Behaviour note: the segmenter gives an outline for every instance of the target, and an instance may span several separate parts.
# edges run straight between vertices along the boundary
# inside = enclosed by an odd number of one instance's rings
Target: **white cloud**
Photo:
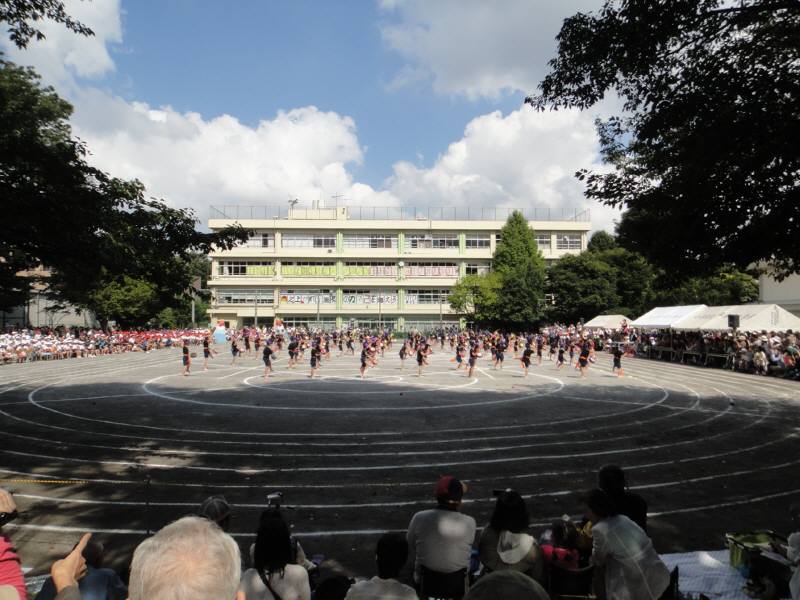
[[[66,0],[65,5],[67,13],[93,30],[96,35],[88,37],[77,35],[60,24],[47,20],[37,22],[35,26],[45,34],[46,38],[42,43],[32,39],[26,50],[20,50],[6,39],[1,40],[9,59],[20,64],[33,65],[48,83],[61,88],[74,85],[74,77],[89,78],[98,78],[114,70],[114,64],[107,46],[122,43],[122,29],[120,11],[120,0],[100,0],[92,2],[84,2],[77,0]]]
[[[164,198],[173,206],[194,208],[203,223],[208,217],[209,204],[283,204],[290,196],[308,202],[341,193],[349,203],[372,206],[405,205],[488,206],[562,208],[591,208],[594,228],[610,228],[615,211],[587,203],[573,173],[582,167],[597,166],[597,141],[591,114],[572,111],[538,113],[525,106],[506,115],[496,112],[477,117],[466,125],[462,138],[450,144],[430,167],[400,160],[379,190],[355,179],[351,169],[363,163],[366,151],[359,141],[355,122],[350,117],[309,106],[282,111],[250,127],[231,115],[209,116],[125,100],[86,82],[87,77],[98,78],[115,68],[107,46],[122,43],[119,1],[70,2],[66,9],[95,30],[96,38],[85,38],[45,23],[47,41],[33,44],[23,53],[12,51],[12,59],[33,66],[76,106],[72,122],[76,133],[90,147],[92,163],[118,177],[141,179],[151,195]],[[522,60],[492,74],[490,62],[478,62],[474,67],[485,74],[473,79],[467,69],[445,73],[425,70],[428,66],[411,65],[404,72],[409,81],[419,81],[432,74],[435,85],[464,93],[498,93],[503,89],[521,89]],[[417,4],[415,0],[383,0],[384,9],[417,14],[438,3]],[[504,37],[495,14],[481,10],[492,36]],[[523,6],[509,2],[506,16],[513,25],[524,17]],[[476,21],[475,14],[467,18],[458,11],[456,23]],[[505,40],[495,40],[492,47],[505,48]],[[465,3],[465,13],[476,8],[473,4]],[[531,53],[520,47],[515,53]]]
[[[555,53],[556,45],[555,38],[565,18],[579,11],[588,12],[600,7],[602,0],[504,0],[500,3],[483,0],[382,0],[379,4],[389,20],[381,29],[384,41],[409,61],[396,76],[389,88],[395,88],[429,79],[435,91],[446,94],[462,94],[470,98],[486,97],[496,98],[505,93],[532,93],[546,71],[546,63]]]
[[[505,115],[498,111],[475,118],[466,126],[463,137],[449,146],[431,168],[420,168],[408,162],[395,163],[393,176],[386,181],[386,189],[409,205],[488,206],[549,208],[553,217],[561,213],[562,206],[578,210],[590,208],[594,229],[612,229],[612,221],[620,213],[589,202],[583,197],[581,184],[574,177],[575,172],[584,167],[600,170],[603,166],[598,164],[598,143],[591,114],[572,110],[549,112],[536,112],[527,106]]]

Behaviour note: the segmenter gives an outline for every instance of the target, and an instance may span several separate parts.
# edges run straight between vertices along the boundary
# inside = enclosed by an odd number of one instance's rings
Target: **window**
[[[397,265],[393,262],[367,261],[348,261],[344,263],[343,272],[343,277],[397,277]]]
[[[282,237],[282,247],[287,248],[335,248],[336,244],[336,237],[334,233],[321,233],[317,234],[295,233],[284,233]]]
[[[467,234],[466,236],[465,245],[467,249],[473,249],[490,248],[490,238],[489,234]]]
[[[264,248],[268,248],[274,247],[274,236],[272,233],[264,232],[256,232],[249,237],[245,245],[248,247]]]
[[[496,245],[501,243],[502,241],[502,234],[500,233],[496,233],[495,236],[495,241]]]
[[[266,261],[220,261],[218,264],[218,276],[237,276],[270,277],[275,276],[274,263]]]
[[[274,305],[274,289],[252,289],[218,288],[216,292],[217,304],[254,304],[257,300],[257,304]]]
[[[454,263],[424,262],[405,262],[405,273],[407,277],[458,277],[458,266]]]
[[[408,247],[414,249],[435,249],[458,248],[458,234],[408,234],[406,237]]]
[[[379,249],[384,249],[397,248],[397,234],[345,234],[343,241],[343,247],[348,248]]]
[[[581,250],[581,234],[558,233],[556,237],[556,248],[559,250]]]
[[[474,275],[485,274],[490,271],[490,265],[485,263],[467,263],[465,271],[466,275]]]
[[[405,300],[407,304],[433,304],[446,303],[448,300],[449,290],[443,289],[410,289],[406,291]]]
[[[548,233],[536,233],[535,237],[538,248],[542,250],[550,250],[551,246],[551,235]]]
[[[336,268],[335,263],[331,262],[307,261],[293,261],[282,263],[281,270],[282,276],[291,277],[335,277],[336,273]]]
[[[316,305],[318,301],[320,305],[329,304],[336,304],[336,295],[334,291],[330,289],[281,289],[279,295],[280,304],[301,305]]]

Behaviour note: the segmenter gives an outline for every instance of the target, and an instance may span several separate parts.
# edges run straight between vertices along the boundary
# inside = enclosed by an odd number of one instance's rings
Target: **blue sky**
[[[344,0],[260,1],[162,0],[66,0],[67,10],[96,30],[95,38],[81,38],[55,24],[45,24],[46,40],[21,51],[0,40],[11,60],[33,66],[74,105],[73,128],[92,150],[91,160],[116,176],[142,179],[150,193],[178,206],[193,207],[204,221],[212,204],[279,204],[294,196],[307,203],[337,196],[354,205],[448,205],[590,208],[573,173],[582,167],[600,168],[593,120],[599,111],[536,113],[521,102],[543,76],[556,48],[554,39],[565,16],[599,7],[600,0],[502,0]],[[615,215],[603,207],[591,206],[595,228],[609,228]]]
[[[113,55],[118,71],[107,81],[113,90],[129,100],[144,100],[155,105],[169,104],[181,112],[196,111],[207,116],[230,113],[251,126],[283,109],[311,105],[355,118],[359,139],[368,148],[363,166],[355,169],[361,179],[376,187],[391,174],[391,165],[398,160],[429,163],[453,141],[459,137],[470,118],[498,109],[506,111],[520,107],[525,94],[513,92],[491,100],[433,93],[424,85],[389,90],[390,83],[405,61],[382,41],[380,27],[390,19],[375,3],[356,1],[330,2],[297,1],[269,2],[248,0],[237,3],[233,14],[224,2],[202,0],[143,1],[123,3],[124,46]]]

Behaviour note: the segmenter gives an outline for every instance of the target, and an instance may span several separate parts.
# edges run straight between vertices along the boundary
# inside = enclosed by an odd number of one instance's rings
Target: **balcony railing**
[[[530,221],[555,221],[586,222],[590,221],[590,211],[586,209],[537,207],[521,208],[491,207],[445,207],[439,206],[405,207],[348,206],[343,220],[386,220],[415,222],[420,221],[455,221],[459,220],[474,221],[505,221],[512,212],[519,211]],[[337,208],[304,209],[291,208],[284,206],[256,205],[252,206],[236,205],[210,206],[210,218],[236,220],[263,219],[337,220]]]

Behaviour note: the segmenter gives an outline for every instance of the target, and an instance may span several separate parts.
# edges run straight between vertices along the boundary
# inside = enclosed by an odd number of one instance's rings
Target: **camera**
[[[19,514],[16,510],[10,513],[0,512],[0,527],[4,527],[3,526],[17,518]]]

